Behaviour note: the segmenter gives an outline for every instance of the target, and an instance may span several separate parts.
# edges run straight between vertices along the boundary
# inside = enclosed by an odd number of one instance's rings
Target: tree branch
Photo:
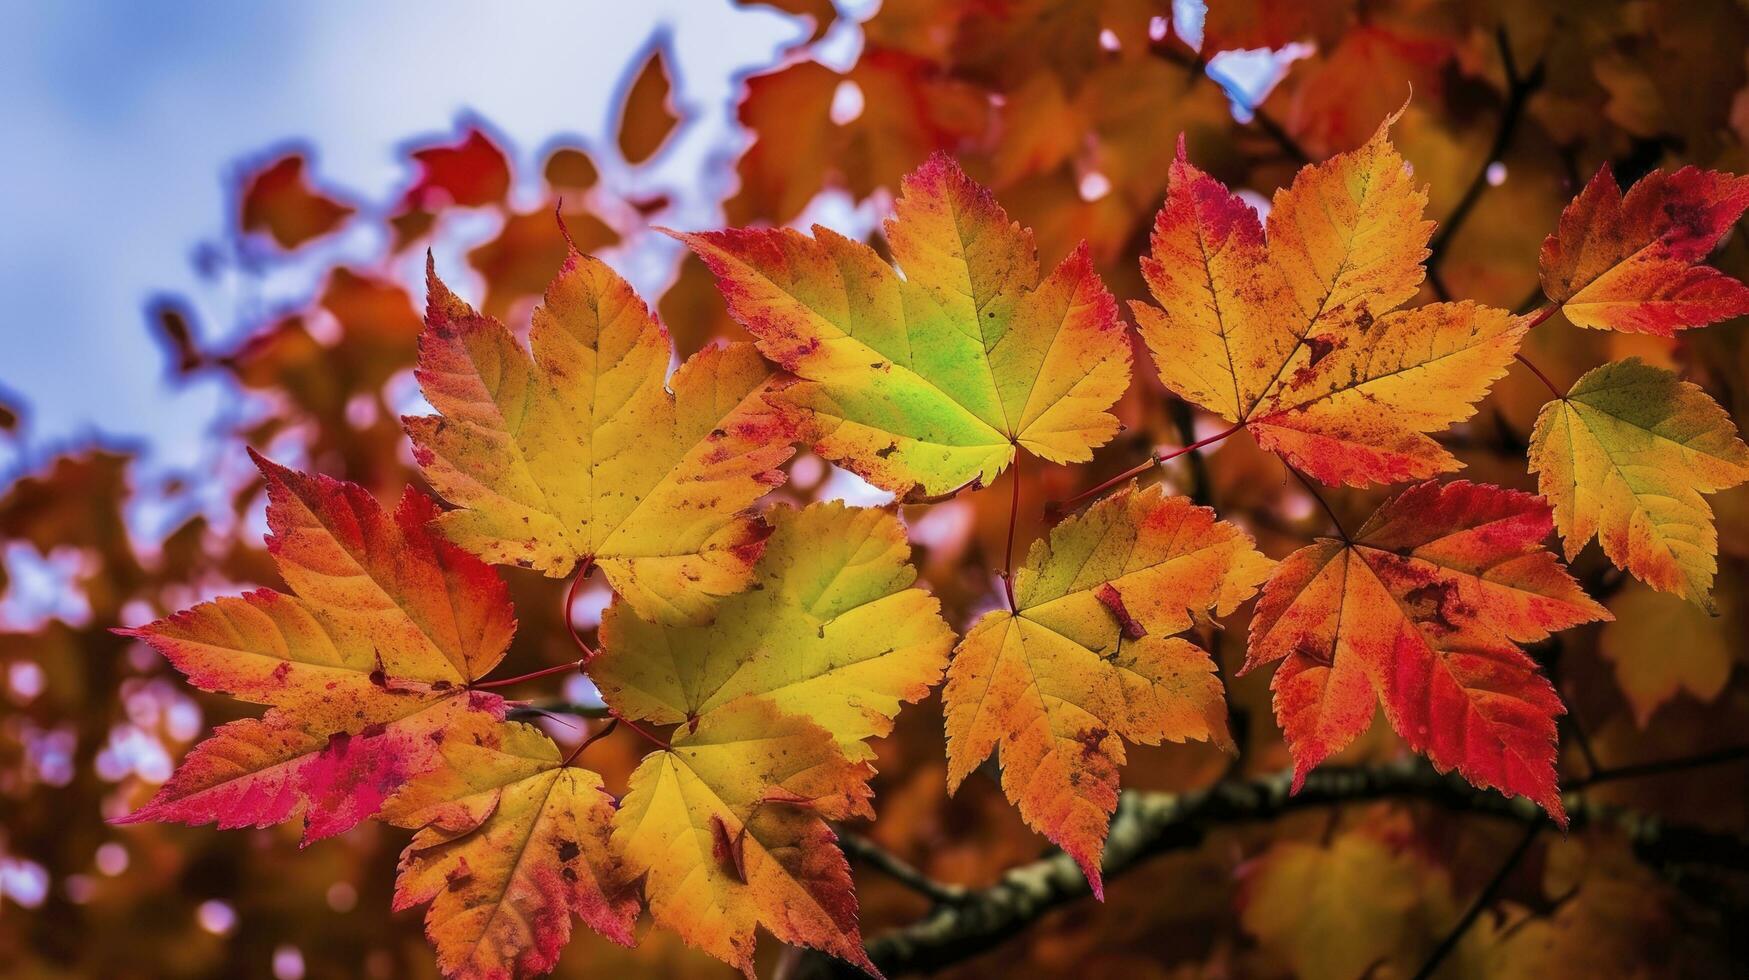
[[[1451,212],[1430,240],[1426,266],[1429,284],[1441,302],[1451,298],[1441,276],[1441,263],[1452,239],[1465,222],[1488,186],[1487,174],[1493,163],[1503,160],[1516,136],[1526,103],[1542,86],[1545,75],[1543,63],[1539,63],[1526,75],[1520,76],[1507,34],[1502,26],[1495,35],[1508,85],[1505,103],[1494,138],[1487,155]]]
[[[566,702],[536,702],[516,707],[509,709],[507,717],[513,720],[525,720],[536,719],[546,715],[569,715],[586,718],[604,718],[611,717],[611,710],[604,705],[594,705]]]
[[[966,902],[969,891],[962,886],[937,881],[869,839],[853,832],[840,829],[838,833],[840,847],[848,857],[877,870],[910,889],[928,898],[937,905],[956,906]]]
[[[1285,156],[1298,165],[1304,165],[1311,162],[1311,158],[1286,129],[1259,106],[1250,104],[1248,100],[1240,100],[1224,82],[1207,71],[1207,61],[1199,55],[1192,55],[1175,47],[1169,42],[1157,42],[1150,46],[1152,53],[1169,63],[1189,69],[1196,76],[1207,80],[1221,89],[1231,101],[1242,106],[1250,114],[1252,124],[1273,140]]]
[[[1456,948],[1464,935],[1480,916],[1493,902],[1513,871],[1528,851],[1535,838],[1542,828],[1541,822],[1532,822],[1527,825],[1519,842],[1472,902],[1459,922],[1450,930],[1428,958],[1415,976],[1415,980],[1430,980],[1438,968]]]
[[[1187,793],[1123,792],[1112,821],[1104,855],[1104,871],[1108,882],[1156,855],[1198,847],[1212,831],[1239,824],[1273,820],[1293,811],[1385,799],[1425,801],[1449,810],[1490,816],[1536,826],[1547,824],[1547,817],[1531,802],[1478,791],[1454,777],[1440,775],[1416,758],[1376,767],[1318,769],[1308,775],[1301,793],[1289,795],[1289,772],[1258,779],[1224,781],[1206,789]],[[936,970],[969,959],[1001,944],[1053,909],[1089,895],[1087,883],[1068,854],[1059,852],[1008,871],[996,885],[969,893],[962,903],[941,906],[919,921],[876,937],[867,945],[871,960],[889,976]],[[1749,870],[1749,840],[1735,835],[1682,826],[1569,794],[1565,801],[1573,831],[1590,826],[1613,827],[1625,835],[1642,861],[1661,867],[1697,863],[1733,870]],[[796,977],[858,977],[861,971],[820,954],[809,954],[799,966]],[[1742,750],[1705,757],[1710,765],[1743,758]],[[1659,764],[1657,771],[1673,771],[1678,762]]]

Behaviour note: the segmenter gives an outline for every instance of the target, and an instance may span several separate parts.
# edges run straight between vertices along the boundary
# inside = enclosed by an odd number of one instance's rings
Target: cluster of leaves
[[[299,258],[368,223],[386,239],[384,265],[330,270],[313,301],[228,349],[207,348],[182,307],[156,318],[185,373],[223,373],[278,409],[244,421],[236,434],[371,492],[262,464],[272,501],[273,555],[195,520],[139,558],[116,509],[129,498],[125,456],[74,454],[0,501],[0,538],[99,556],[82,567],[94,621],[140,623],[232,583],[284,579],[292,594],[253,593],[160,625],[222,629],[173,653],[198,682],[264,705],[194,753],[162,793],[158,815],[256,824],[306,811],[307,836],[333,833],[370,813],[414,831],[393,903],[424,904],[441,965],[453,973],[549,968],[577,915],[609,941],[627,941],[640,906],[658,923],[746,969],[757,928],[864,963],[848,869],[825,835],[869,812],[870,786],[882,794],[874,835],[953,881],[988,882],[1037,851],[1016,813],[1062,845],[1099,886],[1099,852],[1127,756],[1128,785],[1186,788],[1291,762],[1300,777],[1342,749],[1345,761],[1387,758],[1401,746],[1556,812],[1554,732],[1565,699],[1611,761],[1706,748],[1743,707],[1728,685],[1742,556],[1740,494],[1702,497],[1743,482],[1734,422],[1700,386],[1741,412],[1737,330],[1680,331],[1743,313],[1741,242],[1712,247],[1736,220],[1740,181],[1694,169],[1644,176],[1626,195],[1602,172],[1557,221],[1585,160],[1637,178],[1667,158],[1744,171],[1726,112],[1742,82],[1742,13],[1728,4],[1215,4],[1202,51],[1313,41],[1248,125],[1234,123],[1217,66],[1160,28],[1169,3],[889,2],[861,26],[855,66],[811,58],[835,17],[828,3],[773,3],[815,19],[779,67],[750,79],[739,110],[751,136],[728,224],[786,223],[823,192],[902,193],[885,245],[783,231],[701,234],[660,306],[681,357],[710,337],[756,344],[708,350],[667,378],[669,344],[621,281],[573,254],[650,243],[641,228],[669,199],[622,190],[676,127],[659,45],[628,80],[618,150],[599,176],[589,152],[562,144],[546,157],[537,206],[511,206],[512,157],[480,128],[416,147],[408,185],[383,207],[308,184],[304,154],[272,160],[244,177],[236,265]],[[1445,931],[1465,926],[1456,898],[1481,886],[1506,840],[1415,810],[1249,835],[1192,863],[1136,872],[1147,914],[1043,923],[1006,953],[1028,970],[1159,970],[1124,948],[1239,959],[1239,972],[1351,975],[1383,963],[1412,973]],[[1579,963],[1598,973],[1670,949],[1674,893],[1590,831],[1550,850],[1545,873],[1517,882],[1499,921],[1477,920],[1449,961],[1535,975]],[[271,860],[258,835],[167,836],[130,827],[141,907],[184,972],[216,954],[160,906],[165,868],[186,889],[289,893],[244,907],[256,950],[294,933],[292,889],[358,881],[365,907],[388,907],[382,863],[365,865],[380,837],[367,825],[297,860]],[[617,594],[586,670],[624,721],[578,756],[526,723],[490,674],[563,664],[575,653],[562,576],[600,567]],[[103,745],[116,710],[78,710],[66,692],[142,681],[99,628],[0,635],[6,662],[42,662],[52,681],[31,715],[78,717],[81,752]],[[482,313],[445,291],[427,324],[389,264],[478,211],[501,223],[470,255]],[[57,833],[107,789],[85,776],[22,810],[7,843],[52,842],[57,868],[88,865],[97,830]],[[1165,444],[1159,488],[1121,490],[1049,530],[1002,492],[1061,500]],[[1731,823],[1731,779],[1587,789],[1658,812]],[[791,504],[819,495],[823,456],[894,491],[916,539],[889,512]],[[355,967],[387,922],[322,911],[310,935]],[[1276,455],[1313,481],[1387,490],[1454,470],[1461,459],[1477,483],[1416,484],[1382,505],[1364,489],[1325,490],[1331,514],[1288,487]],[[697,968],[658,930],[643,935],[637,960],[582,935],[577,960]],[[860,880],[861,929],[911,920],[916,898],[878,877]],[[417,470],[389,393],[417,356],[434,420],[412,421]],[[1573,622],[1604,617],[1542,545],[1552,524],[1576,575],[1616,618],[1538,643]],[[1157,368],[1130,378],[1131,340],[1106,286],[1131,307]],[[1041,532],[1006,588],[990,578],[1005,538]],[[1554,401],[1533,374],[1503,374],[1522,351],[1555,377],[1586,377]],[[969,622],[942,687],[949,757],[931,704],[896,714],[926,695]],[[1264,221],[1223,187],[1282,188]],[[952,165],[923,162],[943,150],[999,194],[1023,232]],[[426,482],[456,510],[415,494],[386,516],[373,499]],[[1265,709],[1272,679],[1284,744],[1246,716]],[[973,771],[993,752],[1010,812]],[[274,640],[265,659],[222,657],[245,638]],[[1150,747],[1186,739],[1243,753],[1229,767],[1214,751]],[[42,922],[110,922],[59,902]],[[1515,317],[1538,269],[1549,305]],[[848,86],[864,108],[848,121],[835,105]],[[527,306],[566,267],[530,326]],[[223,699],[200,699],[219,718],[238,717]]]
[[[950,789],[999,747],[1004,788],[1026,822],[1070,853],[1100,895],[1100,856],[1127,743],[1229,739],[1223,687],[1208,653],[1182,636],[1198,619],[1229,614],[1262,587],[1247,667],[1275,663],[1275,711],[1295,760],[1295,781],[1364,732],[1380,699],[1394,730],[1441,769],[1534,801],[1565,823],[1554,767],[1559,696],[1519,645],[1606,616],[1542,545],[1556,522],[1574,551],[1603,523],[1608,555],[1655,586],[1705,599],[1713,570],[1709,515],[1690,485],[1717,490],[1749,478],[1749,451],[1705,394],[1632,361],[1600,368],[1544,412],[1531,451],[1554,504],[1487,484],[1420,482],[1383,505],[1362,527],[1270,563],[1244,532],[1160,488],[1118,490],[1039,540],[1008,586],[1008,609],[986,613],[959,643],[915,579],[904,531],[890,514],[829,504],[753,514],[796,442],[911,500],[980,489],[1023,455],[1080,463],[1118,431],[1109,410],[1129,385],[1129,337],[1084,247],[1041,277],[1031,236],[945,156],[910,174],[885,233],[896,265],[830,230],[741,230],[681,236],[717,274],[730,310],[756,341],[702,350],[669,377],[670,339],[623,278],[573,248],[534,314],[527,351],[498,319],[476,312],[432,274],[417,377],[436,415],[406,419],[416,459],[450,511],[411,489],[391,516],[361,488],[260,463],[269,488],[270,550],[294,596],[265,590],[206,604],[134,631],[200,687],[271,706],[267,716],[221,728],[132,819],[266,826],[304,812],[306,843],[375,816],[419,831],[402,855],[396,906],[431,904],[426,926],[448,976],[543,973],[554,965],[576,916],[608,938],[630,944],[638,911],[751,975],[756,928],[879,972],[863,951],[849,871],[828,822],[869,814],[870,738],[888,733],[901,704],[922,699],[944,671]],[[1363,486],[1426,479],[1459,464],[1428,435],[1468,416],[1537,320],[1465,301],[1398,309],[1418,289],[1431,222],[1385,124],[1362,148],[1306,168],[1274,198],[1267,234],[1253,209],[1189,163],[1182,140],[1142,270],[1156,304],[1133,307],[1163,383],[1319,482]],[[1648,178],[1622,199],[1606,171],[1575,202],[1542,252],[1549,296],[1581,325],[1669,331],[1749,312],[1749,288],[1694,264],[1749,205],[1737,178],[1686,171]],[[507,591],[487,562],[565,577],[599,568],[616,596],[595,651],[580,658],[614,716],[654,744],[618,800],[543,733],[506,715],[490,680],[515,628]],[[1670,515],[1671,485],[1693,498]]]

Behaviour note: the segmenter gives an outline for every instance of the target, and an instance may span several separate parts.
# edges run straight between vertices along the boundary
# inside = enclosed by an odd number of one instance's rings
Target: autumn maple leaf
[[[611,941],[630,946],[640,905],[609,845],[614,804],[596,773],[569,765],[550,738],[531,725],[496,721],[476,712],[445,732],[439,748],[443,762],[412,781],[383,806],[383,820],[418,831],[402,853],[394,899],[396,911],[430,902],[425,925],[443,973],[452,980],[491,980],[550,972],[569,938],[574,914]]]
[[[826,821],[871,816],[868,765],[846,759],[829,732],[803,717],[780,714],[769,701],[755,696],[739,698],[676,730],[670,747],[649,754],[634,773],[614,820],[613,844],[631,874],[641,877],[651,916],[686,941],[754,977],[753,958],[757,927],[763,927],[782,942],[821,949],[880,976],[863,949],[849,867]]]
[[[939,615],[940,601],[917,587],[905,529],[892,514],[828,501],[797,510],[779,506],[766,514],[773,529],[749,590],[725,600],[714,623],[700,627],[673,627],[641,619],[625,604],[614,604],[604,616],[601,631],[603,651],[590,665],[590,673],[606,700],[619,711],[660,724],[689,724],[740,697],[753,694],[771,701],[780,711],[810,717],[829,731],[850,758],[861,761],[873,757],[864,740],[888,734],[901,704],[921,700],[940,678],[955,636]]]
[[[1541,279],[1547,297],[1577,326],[1672,336],[1676,331],[1749,313],[1749,287],[1709,266],[1699,264],[1749,207],[1749,178],[1689,167],[1670,173],[1658,171],[1648,174],[1623,195],[1607,163],[1562,213],[1557,230],[1546,238],[1540,254]]]
[[[890,491],[911,497],[937,497],[967,485],[986,486],[1013,460],[1018,446],[1055,463],[1081,462],[1116,433],[1119,422],[1106,411],[1124,392],[1129,378],[1129,343],[1115,305],[1081,247],[1041,280],[1031,232],[1013,224],[988,191],[971,181],[948,157],[936,155],[907,178],[885,232],[902,275],[870,248],[816,225],[811,239],[792,229],[749,229],[679,235],[715,272],[732,314],[754,335],[762,353],[798,378],[773,399],[797,414],[816,452]]]
[[[1728,489],[1749,479],[1749,454],[1729,415],[1701,389],[1670,372],[1632,359],[1594,369],[1540,411],[1531,441],[1528,465],[1538,474],[1540,491],[1551,501],[1569,560],[1595,535],[1612,561],[1656,589],[1680,594],[1710,610],[1718,538],[1703,494]],[[1543,288],[1554,306],[1577,326],[1671,336],[1683,329],[1749,313],[1749,287],[1700,262],[1749,207],[1749,178],[1693,168],[1648,174],[1623,196],[1607,164],[1563,212],[1557,231],[1544,240],[1540,260]]]
[[[637,770],[616,822],[615,842],[623,845],[631,870],[643,876],[652,914],[688,942],[749,971],[757,924],[784,941],[825,950],[873,972],[861,947],[849,874],[825,820],[865,813],[871,751],[863,740],[887,734],[902,703],[923,699],[941,674],[953,637],[933,596],[910,586],[916,575],[904,529],[893,514],[823,502],[800,510],[777,508],[768,515],[774,528],[749,590],[724,601],[713,624],[697,627],[669,626],[637,617],[628,604],[616,603],[603,620],[603,651],[590,665],[591,675],[616,713],[676,728],[672,749],[654,754]]]
[[[1085,514],[1067,519],[1034,546],[1013,584],[1017,610],[988,612],[968,632],[950,666],[944,693],[951,792],[996,748],[1001,748],[1003,789],[1026,821],[1075,858],[1098,896],[1103,897],[1099,859],[1118,792],[1118,769],[1125,760],[1124,740],[1146,744],[1203,739],[1231,748],[1220,681],[1208,653],[1178,635],[1210,611],[1224,616],[1252,595],[1271,567],[1246,534],[1183,498],[1166,496],[1158,486],[1137,492],[1126,490],[1098,502]]]
[[[1580,378],[1565,396],[1543,406],[1532,434],[1528,464],[1538,475],[1538,489],[1550,502],[1570,561],[1595,534],[1609,559],[1658,590],[1680,594],[1710,610],[1712,581],[1717,568],[1717,535],[1704,494],[1727,489],[1749,480],[1749,452],[1729,415],[1700,388],[1668,371],[1631,359],[1599,367]]]
[[[1156,304],[1131,304],[1164,384],[1178,395],[1248,429],[1262,446],[1327,484],[1367,485],[1420,479],[1459,467],[1459,462],[1427,435],[1472,415],[1475,403],[1507,369],[1526,326],[1507,312],[1463,301],[1397,309],[1419,290],[1432,223],[1422,219],[1426,193],[1414,187],[1404,161],[1388,141],[1389,119],[1362,148],[1301,170],[1290,187],[1277,192],[1268,220],[1268,239],[1252,207],[1189,163],[1182,146],[1142,269]]]
[[[666,332],[624,280],[598,260],[572,251],[535,312],[526,353],[502,323],[474,312],[427,270],[430,293],[418,375],[425,396],[440,414],[404,420],[420,465],[437,492],[462,508],[439,516],[437,526],[452,540],[488,561],[532,568],[560,577],[584,561],[601,568],[615,591],[650,618],[695,623],[707,620],[717,599],[745,588],[765,531],[747,507],[784,478],[779,467],[792,453],[790,428],[762,399],[769,372],[749,343],[703,350],[685,363],[663,387],[673,351]]]
[[[206,603],[139,628],[117,631],[143,640],[161,653],[197,687],[272,707],[263,718],[230,722],[199,744],[151,801],[118,822],[157,820],[218,824],[222,828],[270,825],[305,812],[305,843],[344,831],[375,814],[384,799],[412,777],[434,765],[441,734],[470,713],[502,718],[504,702],[496,695],[469,687],[501,661],[516,626],[506,588],[488,566],[426,529],[437,510],[429,499],[409,489],[392,517],[361,487],[318,476],[304,476],[254,455],[268,486],[269,551],[293,595],[263,589]]]
[[[1475,785],[1530,798],[1565,823],[1555,775],[1556,717],[1565,712],[1556,691],[1518,644],[1539,641],[1559,630],[1611,615],[1583,592],[1543,544],[1552,526],[1550,505],[1529,494],[1460,481],[1441,486],[1431,481],[1411,488],[1381,506],[1350,540],[1323,539],[1290,555],[1269,578],[1252,621],[1246,670],[1280,661],[1272,682],[1275,711],[1293,757],[1296,791],[1309,771],[1366,730],[1380,701],[1396,734],[1443,771],[1455,768]]]

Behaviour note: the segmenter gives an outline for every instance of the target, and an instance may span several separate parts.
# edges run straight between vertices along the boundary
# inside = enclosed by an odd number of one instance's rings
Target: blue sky
[[[664,159],[656,177],[697,172],[706,155],[732,149],[728,129],[733,76],[769,63],[804,29],[776,12],[705,1],[479,4],[448,2],[371,4],[190,2],[142,4],[0,1],[0,216],[0,291],[8,305],[0,345],[0,384],[30,408],[26,450],[0,439],[0,477],[43,458],[48,449],[101,435],[144,443],[152,469],[196,466],[226,394],[215,381],[178,389],[166,383],[166,360],[146,328],[143,306],[154,293],[211,294],[190,263],[193,248],[224,230],[231,205],[228,177],[269,149],[294,141],[314,149],[318,177],[373,199],[387,198],[407,175],[397,147],[412,138],[448,134],[463,113],[485,118],[525,164],[560,134],[606,145],[617,84],[659,30],[670,32],[680,96],[698,117]]]

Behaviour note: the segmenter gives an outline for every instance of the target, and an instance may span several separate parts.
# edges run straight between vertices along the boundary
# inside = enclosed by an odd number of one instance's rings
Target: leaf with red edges
[[[630,946],[640,904],[609,848],[614,804],[596,773],[566,765],[553,741],[531,725],[496,722],[474,714],[467,723],[450,729],[441,744],[442,764],[412,781],[384,807],[383,819],[418,831],[401,856],[393,907],[398,911],[429,903],[425,927],[446,977],[470,980],[550,972],[570,937],[573,915],[613,942]]]
[[[1576,326],[1670,336],[1677,331],[1749,313],[1749,286],[1700,263],[1749,207],[1749,177],[1687,167],[1671,173],[1659,171],[1648,174],[1623,195],[1607,163],[1562,213],[1557,230],[1546,238],[1541,251],[1541,277],[1545,293]]]
[[[306,812],[306,842],[343,831],[375,813],[379,804],[409,778],[434,765],[437,739],[464,712],[503,716],[501,698],[468,688],[500,661],[516,628],[506,588],[490,568],[425,527],[437,511],[432,501],[410,489],[393,515],[385,513],[370,494],[356,485],[296,473],[256,456],[268,486],[269,551],[294,594],[262,590],[208,602],[137,629],[121,630],[158,650],[197,687],[272,706],[265,718],[228,723],[198,747],[151,801],[120,822],[155,820],[264,826]]]
[[[1248,428],[1260,445],[1325,483],[1359,486],[1426,478],[1462,465],[1430,436],[1473,414],[1476,403],[1505,371],[1527,326],[1507,312],[1464,301],[1399,309],[1420,287],[1432,222],[1422,220],[1426,199],[1387,136],[1392,116],[1360,149],[1302,169],[1289,187],[1276,192],[1266,235],[1253,207],[1188,162],[1181,139],[1165,202],[1154,223],[1151,252],[1141,263],[1154,303],[1134,302],[1132,308],[1164,384],[1181,397]]]
[[[1411,488],[1383,505],[1350,541],[1323,539],[1296,552],[1282,563],[1265,587],[1252,623],[1246,669],[1280,661],[1272,683],[1275,710],[1295,762],[1296,791],[1308,771],[1366,730],[1380,701],[1396,733],[1443,771],[1454,768],[1476,785],[1530,798],[1565,823],[1555,775],[1556,717],[1565,712],[1554,688],[1519,646],[1580,623],[1610,618],[1608,611],[1586,596],[1543,543],[1553,528],[1550,506],[1530,494],[1461,481],[1441,486],[1430,481]]]

